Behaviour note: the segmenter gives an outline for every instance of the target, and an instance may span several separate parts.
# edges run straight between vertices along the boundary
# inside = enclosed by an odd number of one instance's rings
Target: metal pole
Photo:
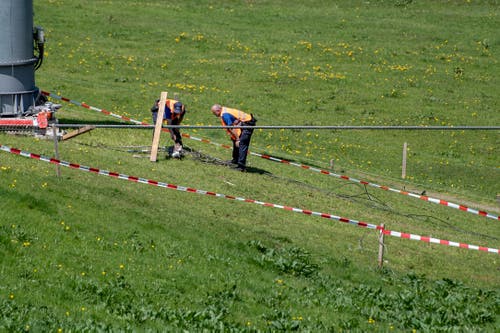
[[[295,125],[283,126],[264,125],[260,126],[238,126],[238,128],[269,129],[299,129],[322,130],[456,130],[500,130],[500,126],[299,126]],[[162,125],[162,128],[195,129],[221,129],[234,128],[234,126],[206,125]],[[155,125],[144,125],[98,124],[90,124],[97,128],[127,128],[132,129],[136,128],[147,129],[154,129]],[[75,128],[88,126],[89,124],[57,124],[57,128]]]

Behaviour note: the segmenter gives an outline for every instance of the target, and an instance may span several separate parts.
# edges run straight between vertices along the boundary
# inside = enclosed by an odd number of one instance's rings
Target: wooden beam
[[[69,139],[77,136],[90,131],[94,129],[96,127],[89,125],[80,128],[67,134],[63,135],[62,140],[67,140]]]
[[[161,92],[160,101],[159,100],[158,110],[155,127],[153,139],[151,150],[150,161],[153,162],[157,162],[158,145],[159,147],[160,136],[162,129],[166,101],[168,92]]]

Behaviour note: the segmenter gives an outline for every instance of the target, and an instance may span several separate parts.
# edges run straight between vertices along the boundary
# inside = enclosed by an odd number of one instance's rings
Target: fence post
[[[403,146],[402,163],[402,179],[404,179],[406,178],[406,174],[407,158],[407,144],[405,141]]]
[[[385,227],[385,225],[383,224],[379,225],[381,226],[379,237],[379,244],[378,263],[378,267],[381,268],[383,267],[383,263],[384,249],[385,248],[384,241],[384,235],[383,231]]]
[[[57,128],[54,123],[52,126],[52,132],[54,141],[55,157],[55,158],[59,160],[58,141],[57,132]],[[60,164],[56,164],[56,174],[59,179],[61,176],[61,171]]]

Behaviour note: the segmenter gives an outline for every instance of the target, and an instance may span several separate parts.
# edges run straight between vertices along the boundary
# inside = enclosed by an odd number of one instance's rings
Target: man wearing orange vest
[[[246,171],[246,160],[250,142],[253,132],[253,128],[242,128],[239,126],[255,126],[256,120],[253,114],[248,114],[236,109],[225,107],[218,104],[212,106],[211,111],[215,116],[219,117],[223,126],[234,126],[231,128],[226,128],[226,130],[230,136],[233,143],[232,159],[231,163],[235,165],[237,170],[244,172]]]
[[[166,121],[168,125],[180,125],[183,119],[186,112],[185,105],[179,101],[174,99],[167,99],[165,107],[164,117],[163,121]],[[181,156],[183,146],[182,145],[182,137],[179,128],[170,128],[169,130],[171,139],[174,141],[174,145],[173,150],[170,155],[175,158],[180,158]],[[154,124],[156,124],[157,117],[159,100],[157,100],[151,109],[153,121]]]

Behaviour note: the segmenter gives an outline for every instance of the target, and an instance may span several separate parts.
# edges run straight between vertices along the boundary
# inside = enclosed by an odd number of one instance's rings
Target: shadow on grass
[[[273,174],[266,170],[260,168],[254,167],[247,167],[245,172],[248,173],[256,173],[256,174],[272,176]]]

